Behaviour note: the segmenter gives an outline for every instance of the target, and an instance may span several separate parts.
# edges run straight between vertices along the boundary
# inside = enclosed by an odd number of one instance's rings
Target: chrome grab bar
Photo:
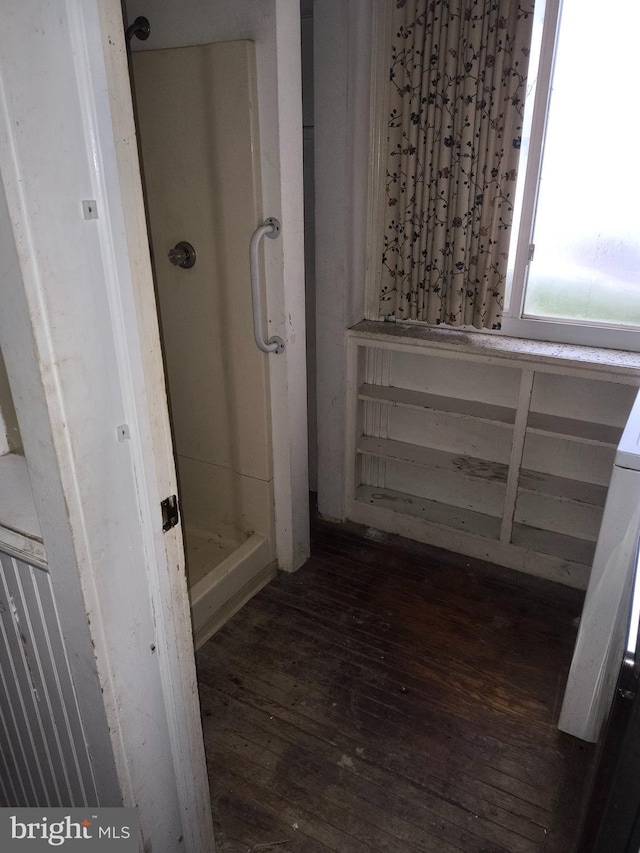
[[[273,352],[277,354],[284,352],[285,344],[281,337],[274,336],[265,342],[262,330],[262,315],[260,287],[258,249],[261,239],[265,236],[275,240],[280,234],[281,230],[280,221],[270,216],[253,234],[250,243],[250,263],[253,317],[254,338],[257,346],[261,351],[267,353]]]

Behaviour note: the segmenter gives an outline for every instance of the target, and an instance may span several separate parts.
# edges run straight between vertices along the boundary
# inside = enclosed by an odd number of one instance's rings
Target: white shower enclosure
[[[265,218],[262,201],[256,77],[255,46],[250,40],[133,52],[132,75],[145,194],[185,536],[187,573],[196,647],[201,644],[276,573],[276,563],[269,360],[283,355],[261,353],[253,339],[249,251],[252,234]],[[180,265],[183,255],[170,253],[186,241],[196,256]],[[268,239],[259,254],[276,250]],[[265,305],[264,286],[259,297]]]

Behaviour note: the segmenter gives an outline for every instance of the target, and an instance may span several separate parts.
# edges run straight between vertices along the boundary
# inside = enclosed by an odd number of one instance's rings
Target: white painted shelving
[[[607,492],[615,451],[640,381],[640,359],[634,354],[535,342],[406,325],[364,321],[349,331],[349,441],[347,451],[347,517],[355,521],[579,587],[586,586]]]

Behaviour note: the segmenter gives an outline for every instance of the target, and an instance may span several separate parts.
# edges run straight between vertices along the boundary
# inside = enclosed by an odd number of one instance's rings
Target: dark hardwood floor
[[[218,853],[346,851],[420,851],[424,853],[571,853],[577,836],[580,808],[592,758],[592,748],[557,731],[556,724],[582,603],[581,592],[434,549],[402,541],[371,541],[343,526],[315,524],[312,558],[296,575],[279,575],[196,654]]]

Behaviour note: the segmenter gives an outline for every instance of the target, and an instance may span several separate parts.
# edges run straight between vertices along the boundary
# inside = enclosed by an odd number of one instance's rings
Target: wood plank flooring
[[[387,851],[391,853],[570,853],[577,837],[581,803],[592,759],[592,748],[557,731],[556,724],[582,603],[582,593],[480,562],[389,537],[373,541],[346,526],[316,523],[311,560],[295,575],[280,574],[196,654],[218,853],[245,853],[260,850],[293,853]]]

